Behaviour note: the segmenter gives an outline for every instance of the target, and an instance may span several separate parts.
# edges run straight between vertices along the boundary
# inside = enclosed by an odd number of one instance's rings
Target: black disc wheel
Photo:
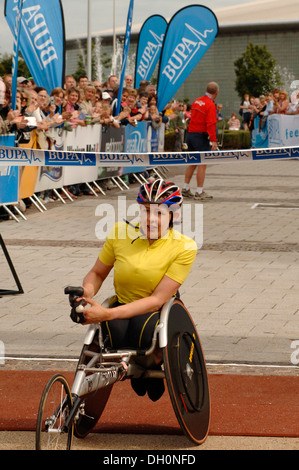
[[[171,401],[177,418],[182,430],[191,441],[196,444],[200,444],[204,442],[208,434],[210,421],[210,400],[208,380],[206,365],[199,337],[192,319],[189,313],[183,304],[179,300],[175,300],[170,309],[167,327],[168,340],[167,345],[163,350],[163,355],[165,375]]]
[[[73,406],[73,402],[69,384],[63,375],[56,374],[47,383],[43,392],[40,403],[38,412],[36,430],[36,450],[70,450],[72,444],[73,434],[73,423],[66,430],[65,424]]]

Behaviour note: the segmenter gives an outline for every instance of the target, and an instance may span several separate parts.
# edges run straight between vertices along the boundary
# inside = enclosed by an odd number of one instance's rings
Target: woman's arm
[[[91,306],[84,310],[84,314],[87,320],[85,324],[114,320],[112,319],[122,319],[129,318],[151,312],[154,312],[160,309],[178,290],[181,284],[173,280],[165,275],[151,295],[152,296],[137,300],[128,304],[112,308],[111,309],[102,307],[100,304],[90,298],[84,296],[85,300]]]
[[[88,273],[85,277],[82,285],[84,289],[84,297],[88,298],[92,298],[98,291],[111,270],[113,266],[108,266],[103,264],[98,258],[92,269]]]

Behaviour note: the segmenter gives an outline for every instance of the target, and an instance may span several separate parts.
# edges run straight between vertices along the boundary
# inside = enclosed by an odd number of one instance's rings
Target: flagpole
[[[13,51],[12,74],[12,91],[11,106],[14,111],[16,108],[17,80],[18,70],[18,60],[20,45],[20,37],[22,17],[23,0],[19,0],[18,5],[18,12],[16,16],[15,32],[14,39]]]
[[[87,75],[90,82],[92,79],[92,58],[91,60],[92,53],[91,34],[91,0],[88,0],[88,15],[87,28],[88,32],[87,37]]]
[[[133,13],[134,4],[134,0],[130,0],[129,11],[128,10],[127,22],[125,39],[123,55],[122,67],[119,87],[117,99],[116,117],[119,114],[120,110],[123,87],[125,75],[127,60],[129,49],[131,32]]]
[[[112,74],[115,74],[116,72],[116,7],[115,0],[113,0],[113,58],[112,63],[113,67]]]

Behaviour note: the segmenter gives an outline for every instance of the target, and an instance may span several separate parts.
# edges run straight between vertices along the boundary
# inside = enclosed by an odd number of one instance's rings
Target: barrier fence
[[[102,164],[93,156],[102,151],[108,155],[112,152],[136,152],[142,154],[149,152],[163,151],[165,128],[164,123],[157,129],[153,129],[150,122],[141,122],[137,127],[125,126],[119,128],[105,127],[99,124],[82,128],[78,127],[70,132],[60,128],[51,130],[51,139],[54,143],[54,150],[50,151],[41,150],[36,148],[31,148],[32,142],[30,145],[15,147],[13,134],[0,137],[0,204],[13,204],[19,200],[33,196],[37,193],[48,190],[57,190],[72,185],[85,183],[91,188],[89,183],[111,178],[118,184],[123,186],[119,177],[129,173],[137,174],[146,171],[146,165],[140,165],[138,158],[136,165],[132,165],[126,169],[120,160],[118,164],[111,163],[109,159]]]
[[[53,130],[53,137],[55,141],[55,150],[44,150],[10,146],[14,140],[14,135],[1,136],[0,143],[0,204],[13,204],[24,198],[33,196],[35,193],[50,189],[56,190],[72,184],[95,182],[102,179],[113,178],[122,190],[126,185],[120,181],[119,177],[129,173],[138,174],[150,168],[166,167],[170,165],[199,165],[280,159],[299,158],[299,132],[298,128],[299,116],[287,116],[273,115],[268,118],[267,127],[267,146],[261,136],[261,132],[266,133],[264,129],[260,130],[257,123],[252,138],[253,147],[260,143],[262,147],[243,150],[208,152],[163,152],[165,129],[163,125],[155,131],[150,124],[145,122],[139,123],[137,127],[128,126],[115,129],[110,127],[104,128],[100,125],[88,126],[84,128],[79,127],[71,132],[59,129]]]
[[[299,146],[299,115],[290,115],[274,114],[269,116],[265,119],[257,117],[254,121],[254,129],[252,133],[252,146],[256,148],[265,148]]]

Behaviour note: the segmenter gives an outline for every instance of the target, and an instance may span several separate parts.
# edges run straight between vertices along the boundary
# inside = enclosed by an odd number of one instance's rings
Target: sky
[[[238,5],[250,2],[250,0],[213,0],[207,1],[201,0],[197,1],[175,0],[134,0],[133,24],[141,24],[150,16],[154,14],[158,14],[163,16],[167,19],[172,17],[177,11],[185,6],[192,4],[200,4],[213,9],[234,5]],[[87,35],[87,14],[88,0],[61,0],[64,12],[66,39],[82,34]],[[90,0],[92,21],[91,26],[92,32],[96,32],[109,29],[113,29],[113,0]],[[0,54],[12,54],[12,35],[6,21],[4,14],[4,6],[5,0],[0,0]],[[116,28],[125,27],[130,0],[114,0],[116,8]],[[51,0],[46,0],[47,5],[51,6]]]

